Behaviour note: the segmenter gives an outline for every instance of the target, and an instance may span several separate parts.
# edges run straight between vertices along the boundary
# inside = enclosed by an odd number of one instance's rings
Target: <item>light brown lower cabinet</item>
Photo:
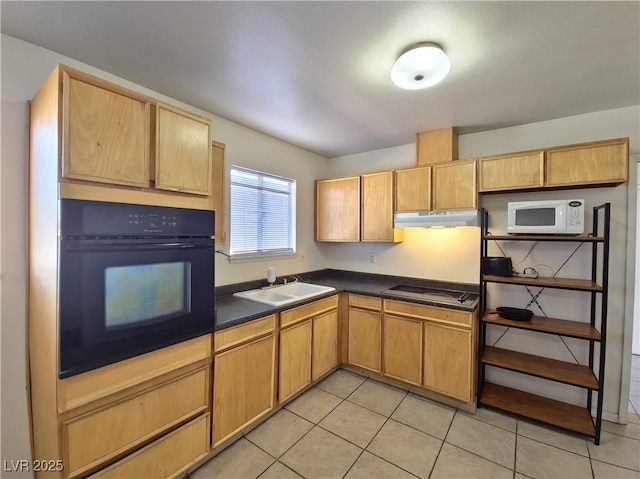
[[[338,316],[337,309],[313,318],[312,337],[312,373],[311,380],[315,381],[322,376],[338,365]]]
[[[310,319],[280,331],[279,364],[279,387],[278,392],[279,401],[282,402],[303,389],[311,383],[311,360],[312,338],[312,320]]]
[[[272,410],[274,406],[275,368],[275,335],[272,333],[267,336],[233,348],[215,355],[214,363],[213,420],[213,446],[216,446],[260,417]]]
[[[472,401],[474,392],[473,378],[475,371],[471,330],[430,322],[426,322],[424,326],[424,343],[425,347],[424,370],[424,387],[431,390],[468,403]]]
[[[327,298],[319,300],[285,311],[280,314],[280,326],[278,399],[281,403],[287,400],[338,365],[338,295],[334,295]]]
[[[214,336],[214,348],[213,395],[212,442],[215,447],[273,409],[275,405],[276,369],[276,357],[275,314],[240,325],[216,332]]]
[[[383,373],[387,376],[418,386],[422,386],[423,344],[423,321],[414,319],[384,314],[384,332],[383,336],[384,350],[384,360]]]
[[[152,389],[62,423],[63,442],[66,447],[64,452],[65,468],[69,475],[77,475],[96,467],[146,441],[176,425],[206,410],[209,392],[207,390],[209,370],[205,367]]]
[[[381,306],[381,300],[377,298],[355,295],[349,295],[348,348],[348,360],[349,364],[377,372],[381,372],[382,319]]]
[[[155,478],[173,478],[206,455],[209,449],[209,427],[210,421],[209,414],[205,414],[162,437],[149,445],[91,476],[92,479]]]

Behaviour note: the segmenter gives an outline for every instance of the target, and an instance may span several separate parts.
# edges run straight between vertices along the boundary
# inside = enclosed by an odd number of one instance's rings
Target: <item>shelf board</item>
[[[539,396],[499,385],[484,382],[479,403],[506,411],[593,437],[596,435],[594,424],[589,412],[586,408]]]
[[[549,287],[557,289],[563,289],[583,291],[602,292],[603,290],[602,286],[590,280],[567,278],[539,277],[540,278],[528,278],[509,276],[488,275],[484,274],[482,280],[489,282],[530,286],[537,287]]]
[[[599,390],[599,384],[592,370],[587,366],[524,353],[490,346],[484,346],[481,362],[485,364],[568,384],[595,390]]]
[[[522,234],[500,235],[490,235],[488,234],[483,236],[483,239],[488,240],[497,240],[520,241],[537,241],[568,242],[582,242],[597,243],[604,242],[604,237],[584,236],[556,235],[532,235]]]
[[[590,323],[543,317],[534,315],[530,321],[519,321],[509,320],[501,317],[493,310],[487,310],[482,318],[485,322],[504,326],[541,332],[543,333],[556,334],[564,336],[596,341],[601,341],[601,336],[597,329],[593,327]]]

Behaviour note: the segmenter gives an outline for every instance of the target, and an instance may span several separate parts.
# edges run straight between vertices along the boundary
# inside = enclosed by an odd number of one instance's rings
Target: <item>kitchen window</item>
[[[296,241],[295,230],[296,180],[231,165],[230,173],[230,257],[294,254]]]

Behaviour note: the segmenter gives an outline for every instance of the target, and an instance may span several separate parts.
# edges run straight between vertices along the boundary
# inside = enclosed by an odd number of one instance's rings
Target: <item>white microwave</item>
[[[507,233],[512,234],[561,234],[576,235],[584,233],[584,199],[573,199],[569,200],[559,200],[508,202],[508,212]]]

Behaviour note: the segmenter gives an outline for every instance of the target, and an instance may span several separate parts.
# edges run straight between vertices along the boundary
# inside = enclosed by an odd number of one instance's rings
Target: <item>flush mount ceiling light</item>
[[[428,42],[421,42],[412,45],[404,49],[394,64],[391,70],[391,80],[399,87],[405,89],[420,89],[432,86],[440,82],[446,77],[450,70],[451,63],[439,44]]]

